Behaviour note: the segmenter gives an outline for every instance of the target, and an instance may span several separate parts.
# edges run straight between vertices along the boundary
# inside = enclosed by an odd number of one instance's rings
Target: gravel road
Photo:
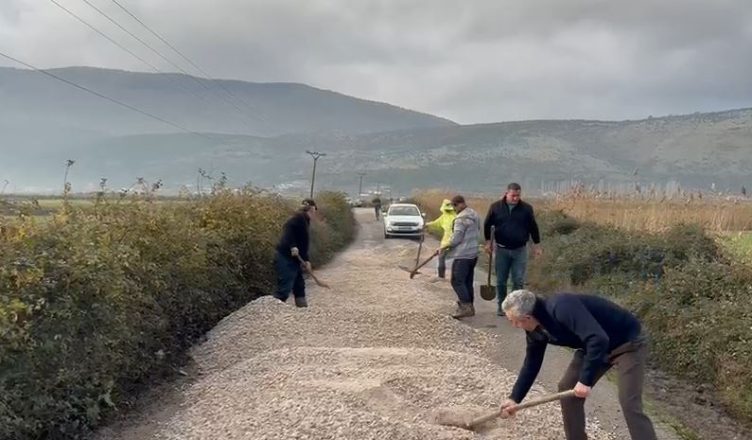
[[[509,371],[496,362],[499,346],[505,343],[502,336],[468,326],[449,317],[455,302],[447,283],[432,283],[429,276],[422,275],[413,280],[397,266],[414,260],[416,244],[399,240],[383,241],[377,225],[365,222],[371,211],[357,211],[364,225],[357,242],[317,274],[334,287],[330,292],[309,283],[309,309],[299,309],[269,297],[260,298],[227,317],[208,334],[206,340],[192,350],[193,363],[188,380],[165,387],[150,397],[138,413],[121,422],[100,431],[97,440],[191,439],[563,439],[559,407],[555,402],[523,411],[514,419],[495,421],[478,433],[436,424],[436,419],[447,412],[462,416],[477,416],[496,407],[515,379],[516,371]],[[591,417],[588,429],[592,440],[616,439]],[[537,384],[530,397],[553,391]]]

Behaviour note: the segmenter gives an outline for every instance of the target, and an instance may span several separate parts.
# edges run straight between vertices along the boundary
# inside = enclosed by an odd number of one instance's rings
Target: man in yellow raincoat
[[[455,219],[457,215],[453,206],[449,199],[444,199],[440,208],[441,214],[439,217],[432,221],[425,224],[426,228],[432,231],[444,233],[441,240],[441,248],[448,246],[452,235],[454,219]],[[438,258],[438,278],[445,278],[446,264],[446,255],[443,251]]]

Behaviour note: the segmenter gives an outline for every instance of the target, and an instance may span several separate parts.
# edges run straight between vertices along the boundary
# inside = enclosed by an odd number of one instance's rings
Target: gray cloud
[[[752,4],[747,0],[665,0],[622,2],[603,0],[478,1],[440,0],[386,0],[380,1],[300,0],[120,0],[214,76],[257,81],[295,81],[445,116],[464,123],[535,118],[583,118],[616,119],[752,106]],[[4,0],[0,5],[0,50],[46,67],[82,64],[148,71],[147,67],[98,36],[47,1]],[[79,0],[58,0],[164,70],[175,70],[113,26]],[[89,0],[156,45],[160,44],[121,12],[110,0]]]

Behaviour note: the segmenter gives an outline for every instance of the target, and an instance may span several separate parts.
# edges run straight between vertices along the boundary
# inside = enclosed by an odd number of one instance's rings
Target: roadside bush
[[[187,347],[226,315],[256,297],[271,293],[274,285],[273,252],[283,223],[297,206],[282,199],[249,191],[242,194],[221,193],[205,200],[161,204],[141,201],[129,203],[100,203],[89,209],[67,207],[44,223],[29,218],[4,230],[0,243],[0,439],[79,439],[117,406],[124,405],[133,392],[160,375],[168,374],[183,360]],[[353,238],[354,221],[342,194],[319,194],[320,205],[326,221],[314,225],[316,265],[324,263]]]

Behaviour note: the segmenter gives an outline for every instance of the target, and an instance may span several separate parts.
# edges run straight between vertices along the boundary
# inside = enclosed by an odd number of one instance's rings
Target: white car
[[[425,216],[415,204],[399,203],[390,205],[386,213],[383,217],[384,223],[384,237],[389,238],[395,236],[418,237],[422,234],[425,220]]]

